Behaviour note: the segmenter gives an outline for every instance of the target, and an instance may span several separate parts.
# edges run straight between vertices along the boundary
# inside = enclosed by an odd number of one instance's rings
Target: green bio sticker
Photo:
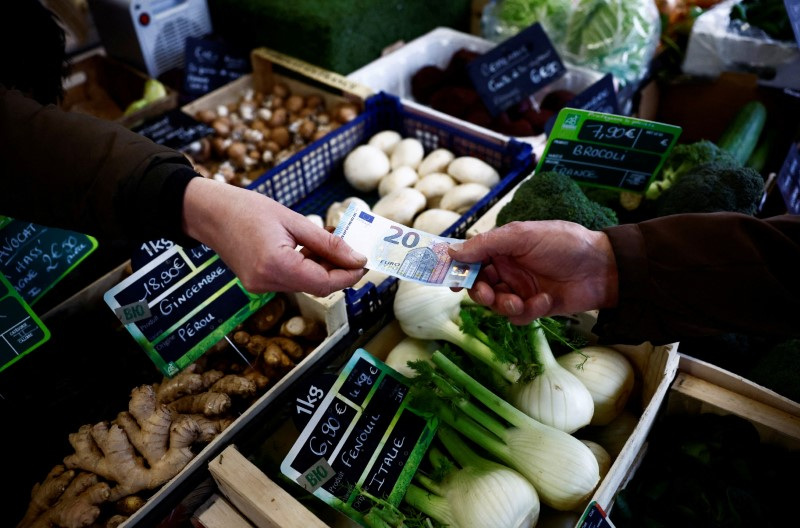
[[[681,131],[681,127],[629,117],[569,108],[564,108],[559,113],[535,172],[555,172],[566,174],[579,183],[594,186],[643,193],[660,169],[666,157],[676,143]]]

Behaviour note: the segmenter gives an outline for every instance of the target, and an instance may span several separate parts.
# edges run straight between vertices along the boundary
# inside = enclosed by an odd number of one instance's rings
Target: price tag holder
[[[32,306],[98,247],[96,238],[72,231],[54,228],[0,216],[0,270],[24,300]]]
[[[358,349],[345,366],[282,463],[281,472],[333,507],[359,522],[374,503],[369,495],[398,506],[435,433],[438,422],[435,418],[422,416],[407,406],[409,388],[404,377],[363,349]]]
[[[24,356],[47,341],[50,337],[50,332],[3,274],[0,272],[0,373]]]
[[[205,37],[187,36],[185,42],[184,93],[193,97],[201,96],[222,86],[234,80],[251,71],[249,54],[241,51],[226,43]]]
[[[663,164],[664,160],[675,144],[681,132],[681,127],[634,118],[565,107],[559,113],[546,146],[536,168],[536,172],[552,171],[566,174],[579,183],[634,192],[643,193]]]
[[[596,112],[612,114],[620,114],[616,90],[613,81],[613,75],[609,73],[578,94],[569,101],[566,106],[571,108],[582,109]],[[558,115],[549,118],[545,125],[545,134],[549,135]]]
[[[779,170],[776,181],[779,188],[788,212],[795,214],[800,214],[800,142],[791,144],[789,150],[780,170]]]
[[[468,64],[468,72],[475,88],[491,115],[495,116],[566,74],[566,69],[557,52],[539,23],[536,23],[504,41]]]
[[[213,130],[210,126],[195,119],[179,109],[173,109],[133,129],[136,132],[150,139],[156,143],[178,150],[186,148],[193,142],[213,134]]]
[[[606,514],[596,501],[592,501],[586,509],[577,526],[581,528],[615,528],[613,523],[608,518]]]
[[[213,251],[202,251],[203,246],[196,248],[196,254],[177,245],[160,254],[126,279],[105,293],[104,300],[164,375],[171,377],[190,364],[273,297],[273,293],[254,295],[246,291],[233,273]]]

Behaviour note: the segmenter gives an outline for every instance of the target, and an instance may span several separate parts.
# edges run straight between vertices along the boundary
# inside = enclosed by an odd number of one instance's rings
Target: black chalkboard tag
[[[193,142],[209,136],[213,133],[213,129],[208,125],[197,120],[177,107],[147,121],[133,130],[159,144],[178,150],[183,150]]]
[[[785,8],[795,36],[798,45],[800,48],[800,3],[795,0],[784,0]]]
[[[506,40],[469,63],[467,67],[473,85],[491,114],[495,116],[566,74],[566,69],[557,52],[539,23],[536,23]]]
[[[0,272],[0,373],[4,370],[33,350],[47,341],[50,337],[50,332],[3,274]]]
[[[566,107],[581,109],[610,114],[619,114],[619,106],[616,91],[613,80],[613,75],[609,73],[600,79],[568,101]],[[558,115],[554,115],[545,123],[545,135],[549,134]]]
[[[32,306],[98,247],[98,241],[92,237],[72,231],[54,228],[33,223],[0,216],[0,270],[25,301]]]
[[[420,415],[409,407],[407,379],[363,349],[357,349],[327,392],[281,465],[282,473],[319,498],[358,522],[374,503],[371,496],[397,506],[401,500],[435,434],[438,423],[437,418]]]
[[[580,528],[615,528],[614,525],[607,516],[603,509],[599,505],[596,501],[592,501],[587,508],[577,525]]]
[[[296,427],[301,430],[305,427],[322,402],[326,394],[337,379],[336,375],[328,373],[323,373],[306,379],[299,380],[291,385],[294,392],[293,409],[292,418]]]
[[[535,172],[552,171],[568,175],[579,183],[598,187],[642,193],[646,190],[650,182],[660,169],[665,159],[677,141],[682,129],[677,126],[634,118],[570,108],[563,108],[559,113]]]
[[[800,142],[791,144],[787,155],[777,176],[776,182],[779,188],[788,212],[794,214],[800,214]]]
[[[231,44],[208,37],[191,37],[186,37],[185,52],[184,83],[184,93],[192,98],[206,94],[252,71],[249,52],[244,52]]]
[[[273,297],[273,293],[255,295],[246,291],[233,273],[215,253],[202,251],[194,254],[178,245],[161,253],[140,269],[105,293],[104,300],[164,375],[171,377],[190,364]]]

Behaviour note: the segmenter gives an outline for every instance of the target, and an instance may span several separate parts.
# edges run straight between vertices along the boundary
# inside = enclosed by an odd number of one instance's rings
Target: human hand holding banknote
[[[351,204],[343,215],[334,232],[356,251],[367,256],[366,268],[399,278],[435,286],[471,288],[480,269],[480,263],[465,263],[452,259],[447,252],[450,245],[461,241],[457,239],[438,236],[405,226],[367,211],[355,204]]]

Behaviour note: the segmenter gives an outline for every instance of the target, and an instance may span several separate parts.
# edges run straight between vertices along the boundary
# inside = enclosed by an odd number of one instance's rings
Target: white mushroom
[[[437,207],[442,196],[449,190],[456,186],[457,182],[448,174],[436,172],[420,177],[420,180],[413,186],[427,197],[427,208]]]
[[[444,194],[441,199],[439,205],[440,208],[447,209],[462,214],[466,213],[470,208],[490,192],[490,190],[487,186],[477,183],[464,183],[456,186]]]
[[[432,151],[424,157],[417,168],[417,171],[420,177],[433,173],[440,172],[446,172],[448,165],[455,159],[455,155],[447,149],[443,148],[439,148]]]
[[[413,168],[406,166],[402,166],[397,168],[381,179],[378,185],[378,194],[382,197],[399,188],[404,187],[412,187],[419,179],[417,172]]]
[[[393,130],[383,130],[375,134],[368,140],[367,144],[374,146],[380,149],[389,156],[393,150],[402,139],[401,133]]]
[[[415,216],[425,208],[426,202],[425,196],[421,192],[409,187],[406,187],[398,189],[379,199],[374,206],[372,210],[375,214],[386,218],[406,226],[410,226]]]
[[[385,153],[377,147],[369,145],[359,145],[346,155],[343,167],[345,179],[351,186],[360,191],[369,192],[375,190],[381,178],[388,174],[391,170],[389,159]]]
[[[398,143],[392,151],[390,157],[391,168],[393,169],[402,166],[408,166],[416,169],[424,157],[424,147],[419,139],[411,138],[404,138]]]
[[[412,227],[425,232],[433,234],[440,234],[446,229],[452,225],[460,219],[461,215],[457,212],[438,208],[432,208],[421,212],[414,220]]]
[[[462,156],[451,161],[447,168],[447,173],[461,183],[479,183],[487,187],[492,187],[499,182],[500,178],[498,172],[490,165],[484,161],[478,158],[470,156]]]

